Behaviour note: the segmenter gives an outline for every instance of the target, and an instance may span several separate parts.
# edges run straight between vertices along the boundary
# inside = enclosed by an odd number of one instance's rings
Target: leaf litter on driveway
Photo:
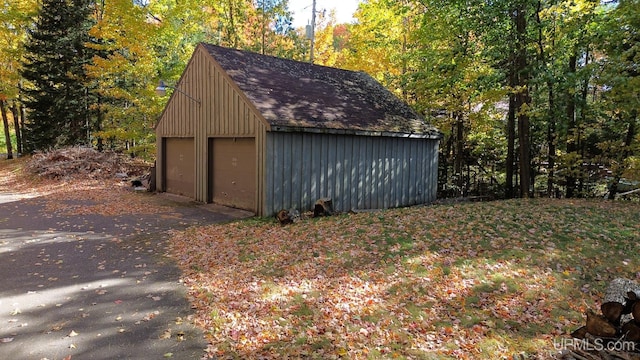
[[[181,267],[192,307],[197,310],[197,324],[207,333],[209,357],[248,358],[423,358],[492,359],[525,356],[544,359],[554,352],[553,343],[584,323],[584,311],[598,305],[607,282],[616,277],[639,278],[640,264],[635,252],[640,227],[637,216],[640,207],[637,203],[578,200],[549,200],[537,199],[468,204],[440,205],[314,219],[282,228],[271,219],[243,221],[173,232],[170,251]],[[51,196],[40,215],[44,218],[57,211],[68,216],[125,216],[132,213],[159,214],[160,219],[180,220],[180,215],[161,206],[149,205],[146,197],[128,192],[126,183],[109,180],[65,181],[17,177],[15,166],[1,164],[0,183],[23,199]],[[147,311],[140,313],[131,328],[152,320],[161,313]],[[116,307],[124,295],[104,293]],[[142,234],[147,225],[135,224],[133,230]],[[136,279],[136,284],[153,274],[147,271]],[[98,303],[85,305],[93,313]],[[11,334],[0,339],[13,339],[4,345],[16,342]],[[33,277],[48,276],[43,270]],[[145,252],[141,246],[129,250]],[[76,206],[86,200],[88,207]],[[27,214],[16,211],[17,218]],[[123,270],[105,267],[105,271]]]
[[[167,232],[171,225],[181,221],[182,212],[151,194],[132,192],[128,183],[117,179],[89,178],[50,179],[26,175],[20,170],[28,159],[0,163],[0,188],[4,191],[10,190],[14,195],[2,198],[11,200],[0,205],[9,210],[0,210],[0,270],[3,274],[3,284],[0,290],[0,302],[6,310],[0,317],[0,353],[11,354],[11,359],[34,359],[93,358],[97,359],[161,357],[170,350],[176,358],[199,359],[206,345],[188,320],[179,324],[173,321],[176,317],[191,319],[189,306],[184,300],[174,266],[163,256],[166,252]],[[164,339],[159,336],[168,328],[175,332],[187,333],[189,341],[179,341],[174,338]],[[177,226],[183,228],[191,219]]]

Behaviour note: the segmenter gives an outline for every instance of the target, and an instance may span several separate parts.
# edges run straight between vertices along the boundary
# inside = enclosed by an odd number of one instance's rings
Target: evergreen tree
[[[25,122],[25,143],[27,151],[84,143],[88,142],[88,134],[93,125],[91,110],[91,93],[84,66],[92,61],[92,51],[85,45],[90,41],[89,30],[93,24],[93,2],[89,0],[43,0],[34,28],[30,33],[27,43],[25,60],[22,75],[28,82],[23,89],[28,116]]]

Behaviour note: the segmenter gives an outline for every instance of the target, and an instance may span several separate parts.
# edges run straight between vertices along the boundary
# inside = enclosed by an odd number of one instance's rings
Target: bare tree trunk
[[[568,122],[567,154],[577,153],[577,130],[575,112],[576,104],[575,97],[573,94],[575,87],[573,80],[570,80],[567,90],[567,101],[566,114]],[[574,170],[572,163],[566,179],[566,197],[571,198],[575,196],[576,184],[576,176],[573,174]],[[576,70],[577,56],[573,53],[569,59],[569,77],[573,78],[575,74]]]
[[[583,82],[581,91],[580,112],[580,117],[578,123],[576,124],[577,132],[577,147],[579,148],[581,159],[585,159],[585,151],[586,151],[584,142],[582,140],[582,125],[586,123],[587,119],[587,103],[589,88],[590,77],[587,77]],[[580,179],[578,189],[579,196],[582,197],[584,193],[584,186],[586,181],[588,181],[588,174],[584,171],[580,171]],[[585,53],[585,60],[584,67],[589,66],[590,52],[589,46],[587,45]]]
[[[530,139],[529,137],[530,133],[529,128],[530,130],[529,116],[522,111],[519,112],[518,119],[518,132],[520,148],[519,156],[520,164],[520,195],[522,198],[526,198],[530,197],[531,179],[530,143]],[[522,109],[523,105],[530,104],[528,91],[525,90],[525,93],[517,95],[520,99],[518,108]]]
[[[556,196],[554,188],[555,182],[555,164],[556,142],[556,116],[554,86],[554,82],[550,80],[546,84],[547,88],[548,104],[549,107],[547,123],[547,145],[548,149],[547,160],[547,196],[551,198]],[[536,18],[538,29],[538,44],[539,54],[538,59],[541,64],[548,67],[548,56],[545,50],[543,32],[543,27],[540,15],[542,8],[542,0],[537,2]],[[555,49],[555,19],[551,31],[551,46]],[[551,65],[550,69],[554,68]],[[555,1],[551,3],[555,4]]]
[[[547,181],[547,197],[554,197],[555,158],[556,148],[556,123],[554,107],[555,107],[554,90],[552,82],[548,82],[548,92],[549,112],[549,116],[547,126],[547,138],[548,154],[547,159],[548,163],[547,166],[547,172],[548,176]]]
[[[449,175],[449,171],[451,164],[450,158],[452,150],[453,142],[453,138],[450,134],[446,139],[444,150],[441,157],[442,159],[442,166],[439,165],[443,170],[441,181],[443,193],[447,197],[450,195],[448,191],[450,189],[445,189],[445,186],[450,178]]]
[[[455,118],[455,125],[456,129],[455,144],[454,170],[456,178],[456,183],[461,193],[460,195],[464,195],[466,191],[465,191],[464,187],[465,185],[463,173],[464,159],[464,123],[462,114],[460,112],[456,112],[454,116]]]
[[[622,164],[626,158],[628,158],[631,154],[631,146],[636,133],[636,122],[637,114],[634,110],[629,123],[627,133],[625,138],[623,151],[620,154],[619,160],[620,167],[619,165],[614,174],[613,180],[609,188],[609,192],[608,199],[614,200],[616,195],[618,191],[618,186],[624,172],[624,167]]]
[[[7,155],[7,159],[13,159],[13,154],[12,145],[9,126],[9,121],[7,113],[6,104],[6,100],[0,100],[0,111],[2,116],[6,145]]]
[[[229,23],[230,23],[229,27],[233,33],[231,34],[227,34],[232,38],[232,42],[231,44],[233,48],[237,47],[238,43],[238,37],[235,31],[234,12],[233,1],[232,1],[230,2],[229,3],[229,15],[228,13],[229,19]]]
[[[527,58],[526,35],[527,29],[526,12],[522,4],[516,11],[517,50],[516,59],[516,71],[518,78],[518,84],[520,88],[516,96],[516,103],[518,123],[519,156],[520,164],[520,196],[527,199],[530,195],[531,175],[530,146],[530,127],[529,116],[526,109],[531,102],[528,86],[529,84],[529,78]]]
[[[265,25],[266,20],[265,5],[265,1],[263,0],[261,6],[262,4],[262,11],[261,32],[261,54],[265,56],[266,40],[266,23]]]
[[[515,155],[515,121],[516,107],[515,94],[509,94],[509,106],[507,122],[507,140],[508,144],[506,160],[506,173],[505,196],[508,200],[514,197],[514,184],[513,186]]]
[[[11,107],[11,111],[13,116],[14,127],[14,131],[16,136],[16,150],[19,155],[23,153],[22,132],[22,128],[20,122],[20,113],[19,108],[15,100],[13,102]]]
[[[20,132],[23,136],[25,134],[25,122],[27,117],[26,116],[26,110],[22,102],[21,101],[19,105],[20,121]],[[24,151],[24,137],[23,137],[21,146]]]

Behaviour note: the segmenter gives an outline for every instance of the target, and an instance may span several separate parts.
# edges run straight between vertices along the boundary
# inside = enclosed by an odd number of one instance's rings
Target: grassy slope
[[[192,229],[175,235],[172,252],[183,268],[185,282],[190,288],[191,300],[198,311],[198,323],[207,330],[212,354],[241,358],[332,358],[443,358],[500,359],[520,352],[543,355],[554,349],[552,343],[583,324],[585,309],[598,307],[608,280],[617,277],[639,278],[640,266],[636,244],[640,235],[640,204],[630,202],[539,200],[429,206],[307,220],[284,228],[269,220],[252,220]],[[126,191],[114,191],[114,186],[76,180],[71,184],[27,175],[21,170],[28,158],[0,162],[0,188],[31,196],[48,196],[52,199],[64,199],[91,194],[102,200],[101,208],[55,209],[51,211],[90,212],[149,211],[150,204]]]
[[[175,235],[173,253],[183,266],[185,283],[191,288],[191,299],[198,312],[199,324],[207,330],[213,354],[240,358],[329,357],[367,358],[473,358],[498,359],[522,352],[545,357],[553,350],[553,342],[582,325],[586,308],[597,309],[608,280],[617,277],[636,278],[640,273],[637,245],[640,229],[640,205],[636,203],[594,201],[544,200],[540,199],[421,207],[308,220],[284,228],[269,220],[255,220],[198,228]]]

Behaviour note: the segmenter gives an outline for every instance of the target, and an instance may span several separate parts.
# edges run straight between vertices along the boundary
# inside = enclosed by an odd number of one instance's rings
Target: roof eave
[[[324,134],[349,135],[387,137],[414,139],[427,139],[438,140],[442,139],[443,134],[435,128],[431,131],[420,133],[393,132],[387,131],[374,131],[354,129],[317,128],[307,127],[297,127],[277,125],[271,125],[271,132],[294,132],[301,133]]]

